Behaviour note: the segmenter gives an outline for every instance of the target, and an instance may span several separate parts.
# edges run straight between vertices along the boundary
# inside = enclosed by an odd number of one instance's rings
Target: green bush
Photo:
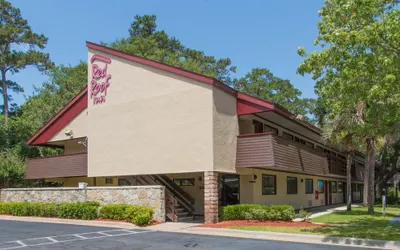
[[[98,207],[89,203],[61,203],[59,207],[59,212],[60,218],[81,219],[87,220],[96,219],[98,216]]]
[[[10,210],[10,206],[9,203],[1,202],[0,203],[0,214],[11,214]]]
[[[25,202],[14,202],[9,204],[10,208],[10,213],[14,216],[29,216],[30,214],[29,203]]]
[[[143,226],[148,224],[151,222],[152,216],[154,212],[153,209],[143,206],[128,206],[125,210],[124,217],[126,220],[137,225]]]
[[[152,218],[150,214],[149,213],[145,213],[143,214],[139,214],[135,217],[132,220],[133,223],[138,226],[143,226],[147,225],[151,222]]]
[[[227,206],[223,208],[222,216],[223,220],[255,220],[264,221],[279,220],[288,221],[292,220],[295,216],[295,211],[293,207],[288,205],[275,205],[271,206],[255,204],[241,204],[237,205],[233,205]]]
[[[119,220],[123,220],[125,219],[124,215],[127,207],[129,207],[129,205],[123,204],[107,204],[109,205],[105,205],[100,208],[99,216],[102,218],[107,219]]]

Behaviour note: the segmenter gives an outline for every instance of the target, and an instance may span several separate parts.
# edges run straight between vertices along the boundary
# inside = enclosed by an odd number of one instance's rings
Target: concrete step
[[[183,217],[178,217],[178,221],[180,222],[185,221],[190,221],[194,220],[193,216],[187,216]]]

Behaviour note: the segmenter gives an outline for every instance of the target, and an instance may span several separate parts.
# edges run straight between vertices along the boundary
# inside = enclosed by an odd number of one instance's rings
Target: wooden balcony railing
[[[87,153],[77,153],[79,154],[74,154],[51,156],[47,157],[35,158],[28,159],[28,164],[25,176],[26,179],[39,179],[50,178],[73,177],[87,177],[88,169]]]

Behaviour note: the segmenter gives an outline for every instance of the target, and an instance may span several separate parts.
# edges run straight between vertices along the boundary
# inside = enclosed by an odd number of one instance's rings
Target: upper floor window
[[[272,132],[274,134],[278,134],[278,129],[272,127],[267,125],[264,125],[264,132]]]
[[[263,123],[256,120],[253,120],[254,129],[254,133],[262,133],[264,132],[263,129],[264,126]]]
[[[294,136],[286,132],[283,132],[283,137],[290,140],[293,140],[294,137],[292,137]]]
[[[324,152],[324,148],[318,145],[317,144],[316,149],[319,151]]]
[[[297,177],[287,177],[287,194],[297,194]]]
[[[310,148],[314,148],[314,144],[312,143],[307,141],[306,144],[306,146]]]

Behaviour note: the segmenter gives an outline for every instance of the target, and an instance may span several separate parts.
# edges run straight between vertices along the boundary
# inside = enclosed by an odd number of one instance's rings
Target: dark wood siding
[[[267,168],[272,170],[276,169],[276,170],[309,174],[316,175],[328,175],[329,173],[327,158],[325,154],[316,150],[308,148],[304,145],[297,143],[269,133],[265,133],[263,134],[239,136],[238,139],[237,160],[236,167],[257,168]]]
[[[238,137],[236,166],[239,167],[262,168],[268,166],[274,166],[272,147],[271,136],[270,134],[255,134],[257,135],[240,136]]]
[[[26,172],[25,178],[28,179],[58,178],[63,177],[80,177],[87,176],[88,165],[87,162],[87,153],[82,153],[78,154],[62,155],[58,156],[37,158],[28,159],[28,166]]]

